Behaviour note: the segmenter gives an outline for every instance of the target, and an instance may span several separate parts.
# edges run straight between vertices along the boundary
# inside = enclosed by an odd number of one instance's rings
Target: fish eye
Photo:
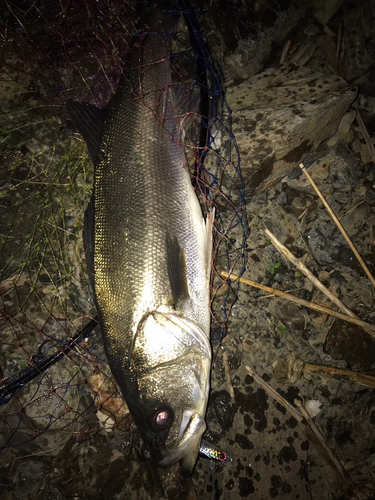
[[[167,411],[162,411],[158,413],[155,418],[155,424],[159,427],[164,427],[168,424],[170,419],[169,415]]]
[[[154,410],[149,416],[148,421],[149,426],[156,432],[161,431],[168,427],[173,420],[173,412],[168,408],[164,407],[160,408],[160,407]]]

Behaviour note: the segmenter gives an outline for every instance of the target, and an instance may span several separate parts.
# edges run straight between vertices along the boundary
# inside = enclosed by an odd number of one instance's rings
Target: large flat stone
[[[348,84],[344,79],[336,75],[329,76],[294,64],[285,64],[276,69],[268,69],[236,87],[228,89],[227,99],[233,114],[233,130],[241,153],[243,174],[247,181],[247,196],[266,190],[290,173],[303,159],[323,142],[335,134],[342,116],[357,96],[357,87]]]

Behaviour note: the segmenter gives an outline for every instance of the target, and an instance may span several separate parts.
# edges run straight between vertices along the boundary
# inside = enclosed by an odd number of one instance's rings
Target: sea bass
[[[117,90],[105,113],[89,104],[68,102],[68,109],[79,130],[85,139],[95,166],[93,197],[85,215],[85,239],[87,260],[106,352],[111,369],[143,438],[159,466],[165,467],[179,461],[184,476],[192,473],[206,425],[204,421],[208,399],[211,361],[209,291],[211,260],[213,212],[204,218],[190,178],[182,145],[189,114],[181,102],[193,103],[197,109],[195,97],[189,98],[180,84],[172,82],[168,39],[173,15],[153,7],[147,18],[148,32],[137,35],[131,52],[124,65],[124,73]]]

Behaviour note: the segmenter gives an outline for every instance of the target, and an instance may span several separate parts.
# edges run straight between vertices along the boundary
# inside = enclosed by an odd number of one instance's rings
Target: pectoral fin
[[[173,307],[176,309],[179,303],[186,301],[190,298],[187,279],[187,271],[185,251],[178,241],[177,237],[167,234],[166,239],[166,245],[167,265],[168,275],[172,297]]]

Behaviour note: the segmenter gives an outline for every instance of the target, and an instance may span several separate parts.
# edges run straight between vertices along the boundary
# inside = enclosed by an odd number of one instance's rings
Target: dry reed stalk
[[[339,478],[352,489],[358,500],[363,500],[357,489],[355,484],[337,457],[324,438],[319,429],[316,425],[303,406],[300,400],[295,400],[293,405],[286,400],[251,368],[248,366],[244,366],[250,375],[265,391],[271,397],[280,404],[299,422],[306,421],[306,427],[310,429],[314,437],[313,441],[309,438],[314,446],[315,440],[319,443],[318,450],[320,446],[323,450],[322,455],[327,461]]]
[[[357,496],[358,500],[362,499],[361,495],[357,491],[356,485],[350,477],[348,473],[339,460],[324,438],[319,429],[303,406],[300,400],[295,399],[294,403],[297,407],[306,421],[307,424],[310,428],[318,442],[322,447],[324,451],[328,458],[328,463],[340,478],[346,483],[348,487],[353,489],[353,493]]]
[[[335,368],[335,367],[305,363],[303,370],[306,374],[310,375],[319,374],[333,378],[337,376],[346,380],[366,387],[375,388],[375,376],[358,373],[350,370]]]
[[[224,364],[225,375],[229,391],[230,396],[235,399],[235,395],[231,379],[230,369],[229,367],[228,356],[226,351],[222,351],[223,357],[223,366]]]
[[[298,421],[300,422],[304,419],[302,415],[297,408],[296,408],[286,400],[274,389],[264,380],[251,368],[248,366],[244,366],[254,380],[274,399],[280,404],[285,407],[290,414]]]
[[[252,281],[246,278],[244,278],[222,271],[218,274],[224,278],[229,278],[234,281],[238,280],[240,282],[258,289],[260,289],[270,294],[278,296],[286,299],[308,308],[333,316],[348,322],[362,327],[375,338],[375,325],[366,322],[332,310],[314,303],[301,299],[290,294]]]
[[[344,237],[363,269],[369,278],[375,288],[375,280],[370,271],[368,267],[358,252],[345,230],[336,216],[329,205],[325,198],[301,162],[300,167],[308,179],[314,189],[322,201],[328,212],[335,223]]]
[[[339,308],[343,313],[354,318],[359,319],[347,306],[328,289],[310,272],[308,268],[287,249],[268,229],[265,229],[265,233],[270,239],[275,247],[284,258],[288,260],[304,274],[309,280]]]
[[[286,43],[285,43],[281,54],[279,63],[281,64],[285,63],[287,56],[288,53],[291,45],[291,41],[289,40],[288,39]]]

